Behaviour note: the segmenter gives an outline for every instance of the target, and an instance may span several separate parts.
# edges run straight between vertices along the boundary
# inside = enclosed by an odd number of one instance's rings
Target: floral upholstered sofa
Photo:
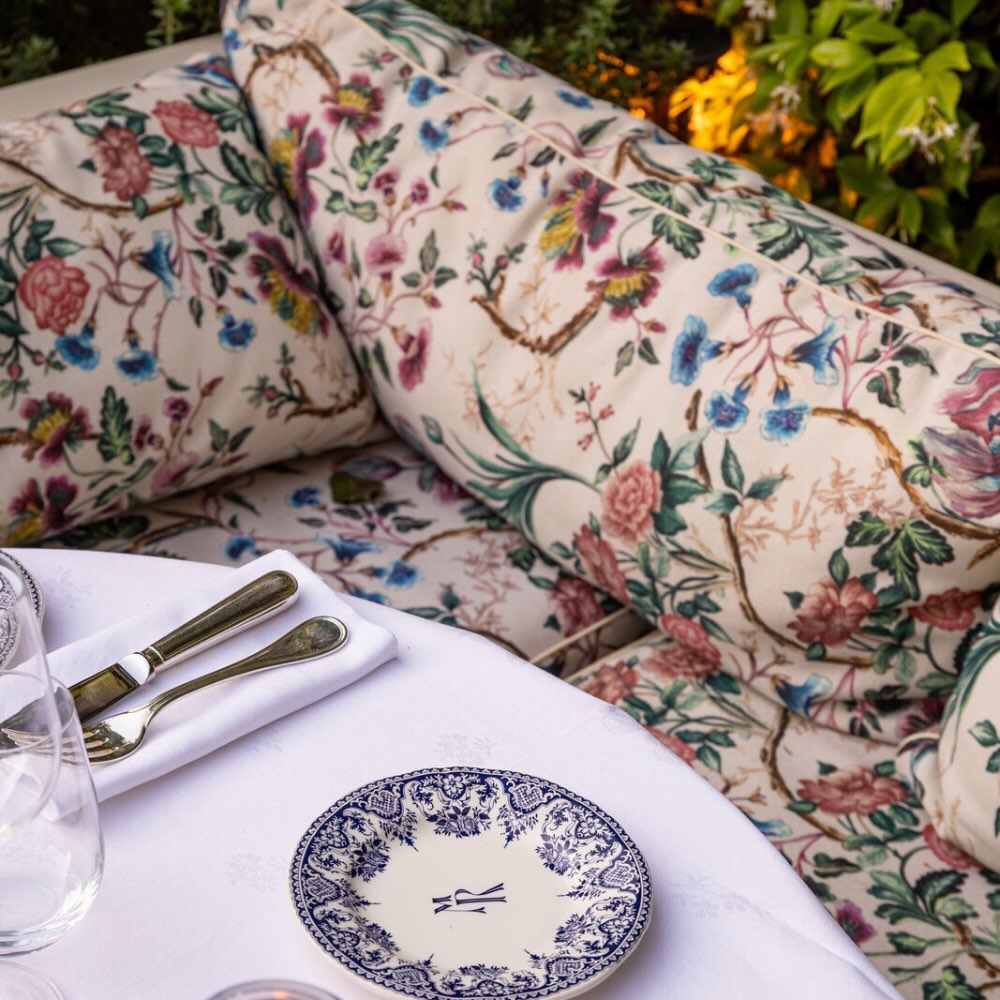
[[[90,547],[237,564],[278,546],[290,549],[337,588],[487,636],[626,712],[742,809],[905,996],[941,1000],[987,997],[1000,985],[1000,876],[993,872],[1000,741],[983,692],[999,630],[989,619],[1000,581],[1000,293],[994,288],[800,203],[740,166],[694,149],[401,0],[240,0],[223,9],[224,55],[206,55],[86,99],[68,94],[58,111],[9,117],[0,128],[0,532],[4,544]]]

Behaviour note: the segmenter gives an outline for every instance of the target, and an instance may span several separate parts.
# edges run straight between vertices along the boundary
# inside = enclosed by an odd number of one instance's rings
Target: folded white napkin
[[[269,669],[228,680],[189,695],[167,706],[153,721],[141,747],[129,757],[92,767],[98,798],[104,800],[189,763],[266,724],[302,708],[346,686],[396,655],[396,639],[389,630],[364,619],[297,558],[280,549],[234,570],[215,586],[172,596],[153,610],[50,652],[49,659],[52,674],[69,686],[158,640],[169,631],[262,574],[278,568],[292,573],[300,583],[297,600],[282,612],[231,637],[185,661],[160,668],[150,680],[105,712],[110,715],[143,704],[161,692],[254,653],[310,617],[329,614],[341,620],[348,629],[347,643],[325,657]]]

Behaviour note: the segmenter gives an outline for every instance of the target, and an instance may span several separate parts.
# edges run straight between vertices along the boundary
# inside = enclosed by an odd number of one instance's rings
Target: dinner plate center
[[[563,894],[572,889],[572,881],[547,869],[527,838],[506,844],[501,830],[489,829],[472,836],[443,835],[432,823],[422,819],[415,832],[414,846],[394,845],[387,867],[368,884],[355,883],[355,889],[374,905],[364,914],[393,936],[402,961],[420,961],[433,956],[435,966],[445,968],[474,964],[527,968],[530,954],[551,950],[560,927],[579,906]]]

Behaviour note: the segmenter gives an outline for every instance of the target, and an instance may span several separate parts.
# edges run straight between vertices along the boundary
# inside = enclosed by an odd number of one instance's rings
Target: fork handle
[[[169,704],[185,695],[225,680],[256,671],[312,659],[333,652],[346,641],[348,634],[347,628],[339,619],[329,616],[318,616],[301,623],[290,631],[264,648],[238,661],[178,685],[152,699],[148,706],[149,715],[147,721]]]

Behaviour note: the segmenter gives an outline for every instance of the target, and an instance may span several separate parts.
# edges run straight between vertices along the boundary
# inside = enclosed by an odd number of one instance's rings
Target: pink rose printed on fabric
[[[554,589],[549,592],[551,600],[555,607],[555,615],[565,636],[570,637],[598,621],[603,617],[603,611],[591,586],[581,579],[574,577],[560,577],[557,582]]]
[[[801,782],[797,793],[799,799],[815,803],[819,809],[830,814],[841,815],[853,814],[870,815],[883,806],[905,801],[909,794],[905,786],[894,778],[876,774],[872,767],[859,766],[852,768],[838,770],[815,779],[808,779]]]
[[[809,645],[819,642],[826,646],[838,645],[847,641],[857,630],[866,617],[877,605],[877,596],[865,588],[857,577],[848,578],[841,587],[832,579],[823,580],[812,586],[803,599],[795,619],[787,625],[802,643]]]
[[[975,610],[979,608],[981,603],[981,591],[963,591],[958,588],[951,588],[943,593],[929,596],[921,606],[910,610],[912,617],[924,623],[940,629],[956,631],[965,631],[975,623]]]
[[[696,758],[696,751],[692,745],[669,733],[662,732],[651,726],[646,725],[642,726],[650,735],[654,737],[666,748],[690,766]]]
[[[40,329],[49,329],[62,336],[69,326],[78,319],[82,311],[90,286],[82,270],[66,264],[61,257],[49,255],[32,262],[18,283],[18,297],[32,313]]]
[[[578,533],[573,536],[579,554],[588,575],[595,585],[623,603],[627,603],[628,597],[625,577],[619,568],[614,551],[608,543],[596,535],[589,525],[583,525]]]
[[[121,202],[129,202],[137,195],[145,194],[149,189],[152,166],[140,149],[137,136],[129,129],[108,125],[102,130],[100,139],[94,139],[94,161],[103,180],[103,190],[114,194]]]
[[[643,460],[636,460],[615,470],[608,479],[602,498],[602,527],[612,536],[620,539],[628,545],[633,546],[651,533],[653,526],[652,516],[662,505],[662,492],[660,476]]]
[[[977,860],[949,841],[940,836],[932,824],[926,824],[921,832],[927,845],[940,861],[950,868],[960,870],[973,870],[982,867]]]
[[[721,653],[713,642],[705,628],[698,622],[685,616],[673,614],[663,614],[658,621],[662,631],[673,638],[677,644],[715,669],[721,664]]]
[[[718,672],[717,665],[682,645],[676,642],[658,647],[645,659],[644,666],[649,673],[662,683],[668,683],[677,679],[698,680]]]
[[[209,113],[185,100],[160,101],[154,106],[153,113],[159,120],[166,135],[174,141],[182,145],[205,148],[216,146],[219,141],[219,131],[215,118]]]
[[[603,664],[598,671],[584,682],[582,689],[601,700],[614,705],[628,697],[632,694],[639,679],[638,671],[623,661],[619,661],[613,665]]]

